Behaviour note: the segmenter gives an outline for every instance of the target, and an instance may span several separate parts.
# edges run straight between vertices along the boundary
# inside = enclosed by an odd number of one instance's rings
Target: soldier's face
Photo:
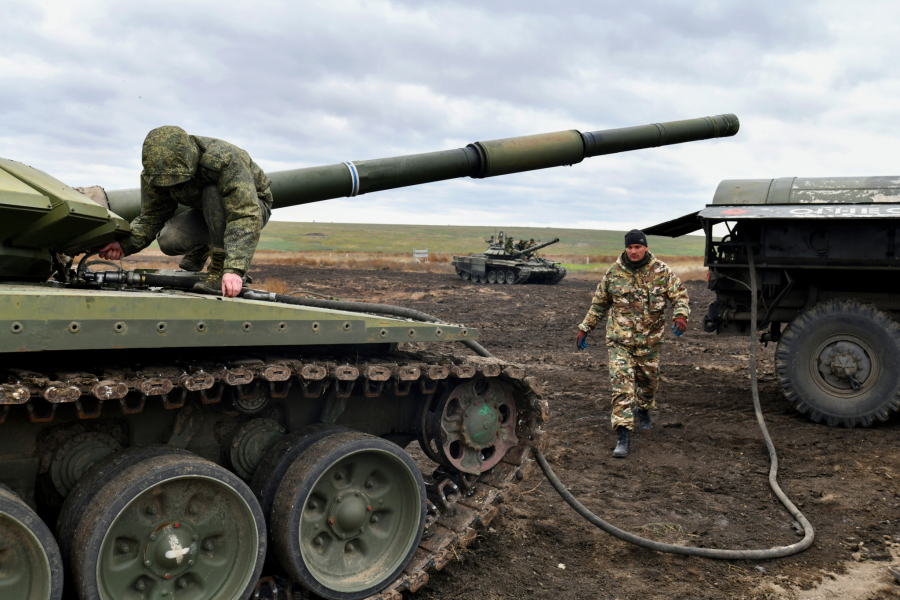
[[[626,246],[625,250],[629,259],[634,262],[639,261],[643,259],[649,247],[643,245],[637,244],[631,244],[633,245]]]

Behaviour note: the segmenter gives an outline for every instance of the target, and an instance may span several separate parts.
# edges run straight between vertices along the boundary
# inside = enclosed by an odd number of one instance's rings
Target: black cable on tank
[[[329,309],[387,315],[445,325],[449,324],[436,317],[420,311],[403,307],[383,304],[296,297],[246,289],[239,294],[243,298],[254,300],[272,301],[290,304]],[[485,357],[493,357],[486,349],[473,340],[459,340],[478,355]]]

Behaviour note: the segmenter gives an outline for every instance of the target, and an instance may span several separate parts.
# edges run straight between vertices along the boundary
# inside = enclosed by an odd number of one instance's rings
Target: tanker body
[[[748,251],[752,251],[761,291],[757,319],[761,341],[776,342],[776,376],[789,403],[816,422],[853,427],[883,421],[900,408],[900,288],[900,177],[786,178],[778,179],[721,181],[710,205],[699,211],[645,230],[645,234],[677,236],[702,230],[706,235],[705,264],[709,269],[709,288],[717,294],[703,322],[703,330],[724,335],[750,335],[751,304]]]
[[[296,298],[246,288],[233,300],[188,292],[199,272],[97,269],[90,252],[126,235],[141,206],[138,190],[78,192],[43,172],[0,158],[0,575],[0,598],[47,600],[66,596],[90,600],[165,598],[212,600],[258,597],[293,598],[308,592],[330,599],[391,598],[420,587],[497,514],[497,503],[510,496],[532,468],[531,448],[544,445],[547,410],[540,384],[519,366],[490,357],[475,341],[479,331],[400,307]],[[573,131],[477,143],[455,150],[270,173],[276,208],[465,176],[480,178],[577,163],[591,156],[736,134],[739,122],[732,114],[715,117],[585,134]],[[452,354],[448,344],[433,352],[400,351],[400,342],[463,342],[480,356]],[[404,448],[415,440],[432,462],[432,472],[421,473]]]

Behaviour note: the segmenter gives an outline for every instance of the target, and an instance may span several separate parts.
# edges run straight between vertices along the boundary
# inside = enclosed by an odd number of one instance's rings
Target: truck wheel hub
[[[814,368],[820,376],[818,384],[832,393],[855,395],[864,389],[871,387],[877,377],[873,377],[873,372],[877,370],[877,365],[873,365],[873,359],[874,353],[866,342],[858,338],[844,335],[830,338],[820,345],[814,355]]]
[[[832,372],[839,377],[848,378],[857,372],[858,368],[855,358],[851,355],[845,354],[839,354],[832,359],[831,364]]]

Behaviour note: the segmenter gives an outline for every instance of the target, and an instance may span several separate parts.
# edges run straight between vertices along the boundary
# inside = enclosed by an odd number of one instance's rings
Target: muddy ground
[[[478,286],[449,275],[262,266],[253,275],[284,279],[290,286],[341,297],[400,304],[432,313],[452,322],[479,327],[482,344],[500,358],[519,363],[542,381],[551,407],[549,461],[560,478],[590,510],[629,531],[665,542],[721,548],[749,549],[794,544],[803,536],[767,486],[768,456],[756,425],[749,388],[749,338],[723,338],[702,332],[697,324],[712,296],[701,282],[688,282],[694,319],[683,338],[668,337],[661,359],[662,379],[654,430],[635,433],[628,459],[612,459],[615,437],[609,426],[609,385],[603,336],[593,332],[587,352],[575,352],[575,327],[586,313],[595,283],[568,278],[556,286]],[[760,349],[761,404],[780,458],[780,484],[817,529],[814,546],[798,556],[770,561],[718,561],[661,554],[628,545],[587,524],[564,503],[537,470],[525,483],[526,493],[515,503],[504,505],[500,514],[467,550],[410,599],[448,598],[485,600],[519,598],[597,599],[808,598],[880,599],[900,597],[900,586],[887,572],[888,565],[898,565],[897,548],[888,548],[888,560],[855,560],[852,554],[885,552],[885,541],[900,543],[900,416],[866,429],[841,429],[813,423],[790,408],[773,376],[774,345]]]

